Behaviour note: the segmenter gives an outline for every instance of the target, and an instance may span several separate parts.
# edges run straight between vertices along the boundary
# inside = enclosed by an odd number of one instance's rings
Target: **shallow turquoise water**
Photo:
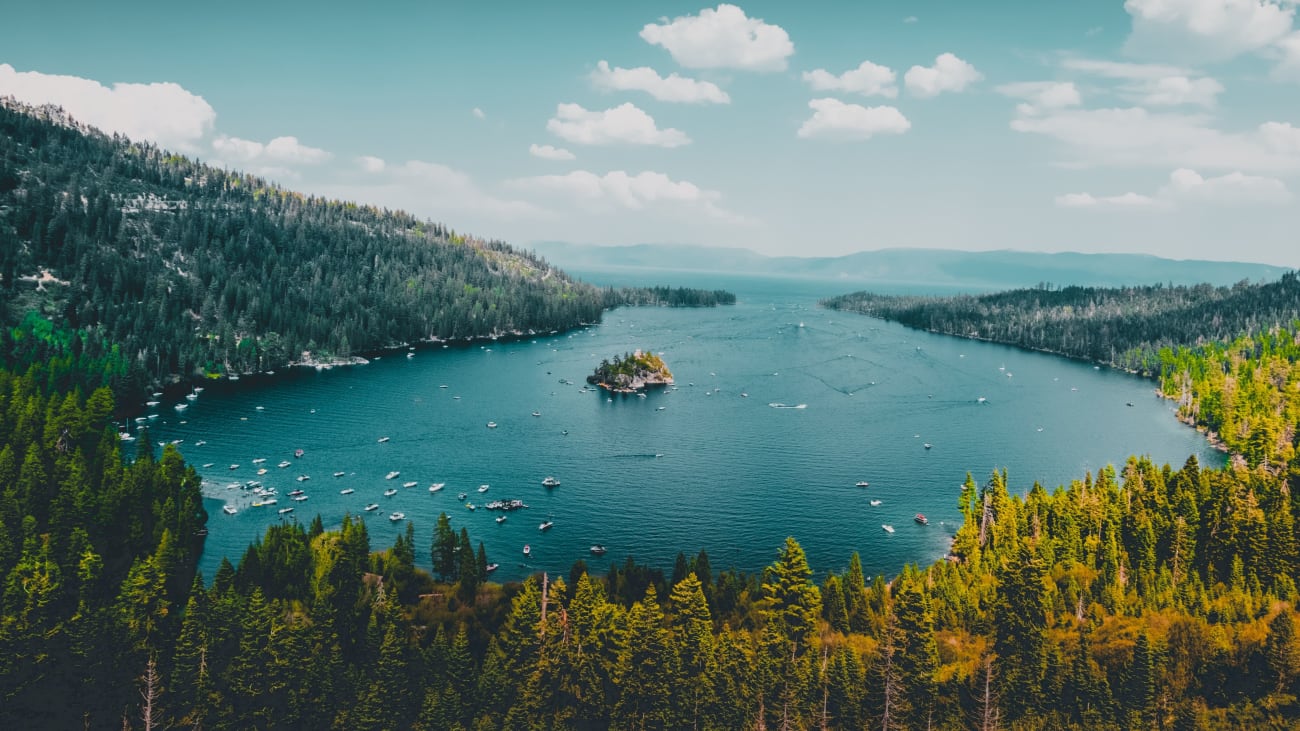
[[[981,481],[994,469],[1008,468],[1013,489],[1024,492],[1037,480],[1050,488],[1138,452],[1178,466],[1193,452],[1209,465],[1223,462],[1194,431],[1175,422],[1170,403],[1156,398],[1151,381],[1050,356],[919,332],[860,316],[817,309],[816,297],[843,291],[835,286],[742,279],[710,282],[738,292],[737,306],[712,309],[635,308],[612,311],[599,326],[534,340],[420,348],[411,359],[396,351],[362,367],[296,371],[209,387],[180,415],[169,398],[153,412],[155,440],[179,439],[186,458],[202,467],[211,520],[201,570],[210,578],[223,555],[235,559],[268,525],[283,519],[309,520],[318,512],[329,527],[374,501],[381,509],[366,515],[374,548],[389,545],[406,524],[389,522],[388,513],[401,510],[417,527],[417,562],[427,567],[434,519],[443,510],[501,565],[495,580],[517,579],[535,570],[564,571],[579,557],[598,568],[628,557],[668,569],[678,551],[708,550],[714,567],[756,570],[770,563],[786,535],[798,538],[817,572],[843,569],[852,550],[860,551],[867,573],[895,574],[905,562],[927,562],[944,555],[956,526],[958,486],[969,469]],[[580,391],[585,377],[599,360],[640,347],[660,351],[677,378],[677,389],[652,392],[645,399]],[[252,494],[226,485],[254,478],[279,489],[277,506],[251,508]],[[530,505],[497,525],[485,501],[518,497]],[[294,504],[286,493],[301,486],[310,500]],[[595,560],[587,548],[598,542],[610,551]],[[480,508],[469,512],[456,497],[461,491]],[[550,491],[539,483],[550,474],[563,483]],[[808,405],[803,409],[772,409],[775,402]],[[931,518],[928,527],[912,522],[917,511]],[[221,512],[226,502],[239,508],[234,517]],[[555,527],[542,534],[537,526],[549,518]],[[448,483],[435,495],[427,490],[432,482]],[[282,519],[276,510],[289,505],[296,511]]]

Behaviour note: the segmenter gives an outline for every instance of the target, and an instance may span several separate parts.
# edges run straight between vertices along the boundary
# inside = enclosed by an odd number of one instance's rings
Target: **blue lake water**
[[[179,439],[187,460],[203,467],[210,531],[200,569],[210,578],[223,556],[234,560],[275,521],[321,517],[327,527],[337,526],[345,513],[366,516],[374,549],[386,547],[406,527],[387,518],[400,510],[417,530],[417,563],[428,568],[433,522],[443,510],[500,564],[494,580],[515,580],[537,570],[564,571],[580,557],[597,569],[630,557],[669,570],[678,551],[708,550],[714,567],[757,570],[770,563],[786,535],[798,538],[817,573],[842,569],[857,550],[868,574],[894,575],[905,562],[929,562],[943,556],[958,522],[957,489],[969,470],[981,482],[995,469],[1007,468],[1013,490],[1026,492],[1036,480],[1051,488],[1138,452],[1178,466],[1191,454],[1214,466],[1224,461],[1196,432],[1180,424],[1146,379],[1052,356],[919,332],[866,317],[817,309],[816,298],[858,286],[712,277],[686,283],[730,288],[740,296],[736,306],[707,309],[627,308],[606,313],[603,323],[568,333],[519,341],[420,347],[410,359],[399,350],[361,367],[286,372],[210,386],[181,413],[165,400],[152,423],[156,441]],[[661,352],[677,380],[676,390],[651,391],[646,398],[581,391],[585,377],[600,360],[640,348]],[[279,490],[277,505],[252,508],[254,494],[227,485],[256,479]],[[517,497],[530,505],[497,524],[484,502]],[[630,276],[606,276],[608,282],[659,283]],[[286,494],[303,488],[310,499],[296,504]],[[549,475],[563,483],[549,491],[539,483]],[[603,559],[589,554],[593,543],[609,548]],[[807,404],[803,409],[772,408],[770,403]],[[911,520],[920,511],[931,519],[927,527]]]

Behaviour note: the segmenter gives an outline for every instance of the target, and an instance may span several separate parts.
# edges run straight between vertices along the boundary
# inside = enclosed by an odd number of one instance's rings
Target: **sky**
[[[898,0],[704,5],[698,2],[255,2],[47,2],[7,6],[0,29],[0,95],[62,106],[80,120],[235,170],[261,174],[291,189],[413,212],[461,231],[524,246],[544,241],[602,244],[670,243],[749,248],[768,255],[830,256],[891,247],[1145,253],[1168,257],[1261,262],[1300,268],[1300,0]]]

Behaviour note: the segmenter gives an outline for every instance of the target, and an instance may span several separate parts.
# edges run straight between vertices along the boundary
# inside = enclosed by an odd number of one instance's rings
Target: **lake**
[[[905,562],[930,562],[943,556],[959,520],[958,487],[969,470],[982,483],[994,469],[1008,469],[1011,489],[1024,493],[1037,481],[1051,488],[1139,452],[1179,467],[1193,453],[1209,466],[1224,463],[1197,432],[1175,421],[1171,403],[1154,396],[1154,382],[1063,358],[920,332],[866,317],[816,308],[817,297],[859,289],[860,285],[719,277],[588,275],[593,281],[725,287],[738,293],[736,306],[702,309],[628,308],[607,312],[602,324],[547,337],[390,352],[364,366],[319,371],[303,369],[209,386],[181,413],[166,399],[150,422],[157,442],[175,440],[204,478],[210,530],[200,568],[210,580],[223,556],[235,560],[272,523],[321,515],[326,527],[338,526],[344,514],[365,515],[375,550],[389,546],[406,525],[387,518],[400,510],[417,528],[417,563],[427,568],[435,517],[443,511],[500,565],[493,580],[515,580],[539,570],[565,572],[579,558],[598,570],[629,557],[670,571],[676,553],[708,550],[713,567],[758,570],[771,563],[786,535],[800,540],[817,575],[844,568],[852,551],[860,552],[867,575],[895,575]],[[585,378],[600,361],[639,348],[660,352],[676,378],[676,388],[653,391],[643,398],[584,391]],[[253,508],[254,494],[227,486],[255,479],[278,489],[277,505]],[[498,524],[485,502],[517,498],[529,505]],[[293,503],[286,493],[302,488],[310,499]],[[603,559],[588,552],[593,543],[608,547]],[[551,490],[540,485],[550,475],[562,483]],[[929,526],[912,521],[918,511],[929,516]]]

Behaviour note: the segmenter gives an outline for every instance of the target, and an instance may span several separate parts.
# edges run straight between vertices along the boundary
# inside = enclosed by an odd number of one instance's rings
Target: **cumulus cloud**
[[[1280,40],[1276,47],[1281,57],[1273,72],[1273,77],[1278,80],[1295,81],[1300,81],[1300,31],[1297,31]]]
[[[1226,205],[1264,204],[1280,205],[1290,202],[1293,197],[1284,182],[1276,178],[1247,175],[1238,171],[1215,177],[1206,177],[1189,168],[1178,168],[1171,173],[1167,183],[1153,196],[1131,192],[1112,196],[1095,196],[1089,193],[1071,193],[1057,196],[1055,201],[1058,206],[1072,208],[1151,210],[1163,209],[1170,210],[1186,205],[1202,206],[1207,204]]]
[[[1270,122],[1246,132],[1225,132],[1212,127],[1207,115],[1166,112],[1152,112],[1140,107],[1096,109],[1063,109],[1040,115],[1018,115],[1010,124],[1015,131],[1046,136],[1064,144],[1071,155],[1068,164],[1075,166],[1136,165],[1161,165],[1218,170],[1242,170],[1260,172],[1283,172],[1300,170],[1300,140],[1295,135],[1299,131],[1287,124]]]
[[[1131,192],[1113,196],[1095,196],[1086,192],[1060,195],[1055,198],[1056,206],[1071,208],[1105,208],[1139,210],[1159,207],[1159,201],[1151,197]]]
[[[755,71],[781,71],[787,69],[787,60],[794,52],[794,46],[785,30],[777,25],[769,24],[760,19],[747,17],[741,8],[730,4],[721,4],[715,9],[704,8],[695,16],[680,16],[670,21],[664,17],[660,23],[645,24],[639,35],[648,43],[665,48],[677,63],[686,68],[726,68]]]
[[[137,141],[146,141],[187,152],[196,152],[198,142],[211,131],[217,113],[203,98],[174,83],[115,83],[110,87],[93,80],[72,76],[17,71],[10,64],[0,64],[0,95],[12,96],[25,103],[36,105],[50,104],[59,106],[79,121],[94,126],[109,134],[119,133]]]
[[[284,136],[275,138],[264,144],[254,141],[221,135],[212,141],[212,148],[226,162],[290,165],[315,164],[327,161],[333,156],[325,150],[304,145],[294,136]]]
[[[809,107],[814,110],[813,116],[803,122],[796,135],[801,138],[819,138],[835,140],[866,140],[877,134],[901,134],[910,129],[910,121],[894,106],[865,107],[854,104],[848,104],[833,98],[822,98],[809,101]]]
[[[1081,96],[1076,86],[1071,82],[1038,81],[1040,82],[1019,82],[1006,84],[996,87],[996,91],[1006,96],[1023,100],[1022,104],[1017,106],[1018,113],[1025,116],[1036,115],[1044,111],[1061,109],[1082,104]]]
[[[1220,60],[1265,48],[1279,41],[1291,31],[1296,8],[1294,0],[1126,0],[1124,7],[1132,19],[1132,33],[1127,43],[1127,51],[1138,53],[1146,52],[1173,53],[1183,57],[1193,56],[1210,60]]]
[[[616,107],[601,111],[588,110],[577,104],[560,103],[557,107],[556,115],[547,122],[547,130],[555,135],[573,143],[591,145],[630,144],[655,146],[671,148],[689,144],[690,138],[682,131],[672,128],[659,129],[652,116],[629,102]]]
[[[816,91],[835,91],[860,94],[864,96],[878,95],[893,98],[897,96],[898,90],[895,84],[896,73],[888,67],[864,60],[857,68],[848,70],[837,76],[822,68],[803,73],[802,78]]]
[[[603,90],[644,91],[659,101],[689,103],[707,103],[726,104],[730,102],[730,96],[715,84],[680,76],[676,72],[662,78],[654,69],[647,67],[628,68],[612,67],[602,59],[591,76],[592,84]]]
[[[919,18],[913,15],[904,17],[902,22],[906,24],[913,24],[918,22]]]
[[[1067,58],[1061,63],[1064,68],[1107,78],[1122,80],[1128,82],[1118,87],[1120,94],[1133,101],[1150,106],[1164,106],[1195,105],[1209,108],[1215,106],[1218,94],[1224,92],[1224,87],[1215,79],[1199,75],[1192,71],[1181,67],[1161,64],[1143,64],[1080,58]]]
[[[666,205],[703,211],[712,217],[739,223],[746,219],[719,206],[720,193],[702,188],[688,181],[676,181],[661,172],[643,171],[634,175],[622,170],[611,171],[602,175],[584,170],[577,170],[561,175],[548,175],[513,180],[509,183],[512,187],[561,194],[594,209],[639,210]]]
[[[382,158],[371,156],[359,156],[356,160],[363,170],[369,173],[378,173],[384,171],[386,164]]]
[[[1284,182],[1276,178],[1247,175],[1238,171],[1216,177],[1207,178],[1190,169],[1181,168],[1171,173],[1168,186],[1162,191],[1165,195],[1191,199],[1201,202],[1236,204],[1252,203],[1271,204],[1286,204],[1293,198]]]
[[[562,148],[558,148],[548,144],[546,145],[531,144],[529,148],[529,152],[532,156],[547,160],[560,161],[571,160],[575,159],[574,154],[566,149]]]
[[[475,118],[482,120],[486,118],[486,114],[482,109],[478,107],[474,107],[471,112]]]
[[[961,92],[969,85],[983,79],[983,75],[972,65],[951,53],[943,53],[936,58],[934,65],[929,67],[913,66],[905,73],[904,82],[909,93],[922,98],[934,97],[943,92]]]

